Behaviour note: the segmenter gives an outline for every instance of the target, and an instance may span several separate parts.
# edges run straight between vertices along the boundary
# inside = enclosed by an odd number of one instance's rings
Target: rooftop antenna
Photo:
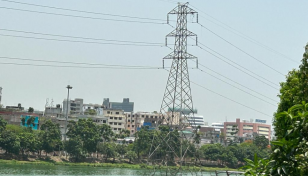
[[[53,99],[51,99],[50,109],[55,106],[52,104],[54,103]]]
[[[45,108],[48,107],[49,107],[49,99],[47,97],[46,101]]]

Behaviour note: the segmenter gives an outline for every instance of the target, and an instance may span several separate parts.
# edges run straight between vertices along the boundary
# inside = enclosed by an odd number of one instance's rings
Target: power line
[[[224,81],[224,80],[217,77],[201,69],[197,69],[204,73],[209,75],[227,84],[245,93],[258,99],[271,105],[276,107],[278,105],[276,105],[261,98],[257,96],[256,96],[249,92],[242,89],[231,84],[226,81]]]
[[[1,64],[4,65],[12,65],[29,66],[46,67],[52,67],[69,68],[82,68],[99,69],[134,69],[139,70],[139,69],[143,70],[150,69],[164,69],[162,68],[158,68],[160,67],[154,68],[141,68],[143,67],[137,68],[123,67],[119,68],[121,67],[93,67],[77,66],[71,66],[55,65],[50,65],[34,64],[30,64],[14,63],[8,63],[0,62],[0,66]]]
[[[115,40],[105,39],[97,38],[83,37],[75,36],[61,35],[57,34],[43,33],[27,31],[19,30],[6,29],[0,28],[0,30],[4,31],[15,32],[30,34],[41,35],[57,37],[62,37],[78,39],[95,40],[110,41],[114,42],[129,43],[147,44],[152,45],[165,45],[162,43],[146,42],[135,41],[131,41]]]
[[[198,44],[200,44],[204,47],[221,56],[222,57],[219,57],[207,50],[199,46],[198,47],[203,50],[207,52],[217,58],[231,66],[235,68],[252,77],[254,78],[256,77],[254,76],[260,77],[258,78],[256,78],[258,80],[266,84],[269,84],[259,79],[260,78],[262,79],[265,80],[273,85],[275,85],[276,86],[277,84],[273,82],[262,76],[261,76],[254,72],[241,65],[234,61],[230,59],[216,51],[207,46],[202,43],[198,41]],[[196,41],[193,37],[192,39]],[[223,57],[224,59],[220,58]],[[229,62],[225,61],[228,60]],[[234,64],[231,64],[232,62]],[[230,61],[231,63],[229,63]],[[252,75],[250,74],[254,74]],[[224,60],[225,59],[227,60]],[[247,73],[248,72],[250,73]]]
[[[222,97],[226,99],[228,99],[228,100],[240,105],[252,110],[259,113],[269,117],[273,117],[265,113],[250,107],[244,104],[234,100],[223,95],[218,93],[203,86],[192,81],[189,81],[192,83],[198,86],[199,87],[200,87],[206,90]]]
[[[49,41],[67,42],[79,43],[88,44],[92,44],[109,45],[118,45],[135,46],[149,46],[162,47],[164,46],[149,44],[142,44],[126,43],[104,43],[100,42],[84,41],[71,40],[61,39],[53,39],[49,38],[35,37],[24,36],[16,35],[0,34],[0,36],[9,37],[21,38],[30,39],[44,40]]]
[[[113,65],[107,64],[93,63],[77,62],[62,61],[52,60],[48,60],[32,59],[22,58],[14,57],[10,57],[0,56],[0,58],[4,59],[15,60],[27,61],[42,62],[55,63],[66,64],[83,65],[98,66],[115,67],[125,67],[140,68],[147,68],[156,69],[161,67],[144,66],[128,65]]]
[[[77,12],[90,14],[101,15],[117,17],[127,18],[138,19],[147,20],[162,21],[166,21],[162,19],[148,18],[142,17],[138,17],[134,16],[121,15],[105,13],[95,12],[80,10],[64,8],[52,6],[42,5],[30,3],[18,2],[19,1],[5,0],[0,0],[2,1],[12,3],[21,4],[25,5],[32,6],[40,7],[53,9],[62,10],[74,12]]]
[[[224,41],[232,46],[245,54],[258,62],[272,70],[284,76],[286,75],[282,73],[274,68],[267,64],[255,57],[250,54],[237,46],[232,43],[219,35],[213,31],[202,25],[203,24],[198,23],[199,25],[213,34]]]
[[[254,73],[256,76],[255,76],[240,68],[239,67],[243,67],[235,63],[236,65],[240,66],[238,67],[228,62],[220,57],[205,49],[199,46],[198,46],[199,48],[215,57],[231,66],[251,77],[261,82],[274,89],[279,90],[277,87],[275,87],[272,85],[260,79],[261,78],[255,77],[257,76],[262,77]],[[249,71],[252,73],[254,72]]]
[[[257,94],[262,96],[263,97],[273,101],[273,102],[277,103],[277,101],[271,98],[256,91],[235,81],[215,71],[207,67],[202,64],[201,65],[198,61],[198,65],[200,65],[205,68],[208,69],[213,72],[230,81],[247,89]],[[204,73],[209,75],[223,82],[244,92],[251,95],[252,94],[235,86],[219,78],[218,77],[211,74],[199,68],[197,69]],[[277,106],[273,104],[262,99],[261,100],[271,104],[272,105]],[[257,97],[255,97],[259,99],[261,98]],[[253,94],[252,96],[254,96]]]
[[[39,11],[29,10],[14,8],[0,6],[1,9],[11,10],[27,12],[34,13],[44,14],[51,15],[61,16],[70,17],[81,18],[85,19],[98,20],[108,21],[125,22],[139,23],[150,24],[165,24],[167,23],[152,22],[148,21],[144,21],[128,20],[114,19],[104,18],[92,17],[86,16],[72,15],[57,13],[45,12]]]
[[[217,25],[218,26],[223,28],[229,31],[238,36],[247,40],[275,54],[281,56],[286,59],[293,62],[298,63],[300,63],[299,62],[293,59],[278,51],[252,38],[237,30],[226,24],[214,17],[190,4],[190,6],[194,7],[196,9],[207,16],[208,16],[213,19],[220,23],[220,24],[217,23],[200,15],[198,16],[201,17],[202,17],[207,20]]]

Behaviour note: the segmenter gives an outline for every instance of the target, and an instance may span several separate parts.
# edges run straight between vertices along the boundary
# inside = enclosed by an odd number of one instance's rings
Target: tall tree
[[[267,147],[269,144],[269,140],[264,136],[258,136],[254,139],[253,143],[261,149],[263,149],[267,148]]]
[[[8,153],[13,154],[19,154],[20,146],[20,141],[17,135],[13,132],[8,130],[4,130],[1,134],[0,147]]]
[[[82,141],[84,149],[86,152],[91,153],[96,152],[98,143],[102,140],[101,135],[101,130],[102,130],[99,126],[94,123],[92,119],[79,119],[78,122],[70,122],[69,127],[68,125],[69,130],[67,134],[68,137],[71,138],[75,138],[77,137]]]
[[[34,112],[34,108],[33,107],[29,107],[28,111],[29,113],[33,113]]]
[[[7,123],[0,115],[0,135],[1,133],[1,132],[5,130]]]
[[[300,97],[301,101],[303,101],[308,102],[308,42],[305,49],[307,49],[303,55],[302,63],[299,67],[299,73],[300,89],[299,94],[300,92]]]
[[[61,138],[61,133],[59,124],[56,124],[51,121],[52,120],[47,120],[42,124],[40,129],[41,129],[42,132],[40,134],[40,139],[42,143],[42,148],[46,153],[46,154],[54,151],[58,149],[59,149],[60,145],[62,145]]]

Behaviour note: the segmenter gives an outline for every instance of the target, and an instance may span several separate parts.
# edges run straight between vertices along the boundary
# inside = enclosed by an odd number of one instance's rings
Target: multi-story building
[[[108,119],[108,123],[113,131],[113,132],[118,133],[123,129],[125,129],[126,117],[123,110],[115,109],[104,109],[103,113],[104,117]]]
[[[68,114],[82,114],[83,110],[83,99],[79,98],[74,99],[76,100],[69,100],[69,101],[68,103],[66,98],[63,102],[63,113],[64,115],[68,112]],[[68,107],[68,111],[67,110]]]
[[[205,123],[204,118],[202,115],[191,114],[187,116],[188,124],[189,122],[190,126],[195,127],[201,126],[199,127],[205,127]]]
[[[220,129],[224,129],[224,123],[216,122],[215,122],[211,124],[211,128],[212,127]]]
[[[192,109],[194,110],[186,109],[176,108],[175,107],[174,112],[180,112],[185,115],[188,115],[192,113],[197,114],[198,110],[197,112],[197,109]],[[168,112],[172,112],[172,109],[170,108],[169,107]]]
[[[223,143],[223,139],[221,135],[221,132],[224,130],[219,128],[213,127],[202,127],[198,130],[202,133],[201,140],[200,144],[203,145],[203,144],[218,143]]]
[[[156,112],[137,112],[135,113],[126,113],[126,129],[130,131],[132,136],[133,134],[144,125],[147,125],[152,127],[156,127],[160,120],[162,120],[162,115]]]
[[[133,112],[134,110],[134,102],[129,102],[129,98],[125,98],[124,97],[123,102],[111,102],[110,103],[109,98],[105,98],[103,102],[104,107],[108,109],[116,109],[123,110],[125,112]]]
[[[237,120],[236,118],[236,122],[224,122],[224,129],[225,139],[228,140],[234,140],[235,137],[244,137],[242,138],[253,136],[254,133],[260,136],[264,136],[268,139],[270,140],[271,136],[271,125],[269,125],[262,123],[254,123],[251,121],[242,121],[238,118]]]
[[[61,116],[62,112],[62,108],[59,103],[58,105],[57,103],[56,107],[45,107],[44,116],[49,117],[57,117]]]
[[[97,116],[103,115],[103,107],[104,109],[103,105],[97,104],[83,104],[83,110],[82,114],[87,115],[99,115]]]

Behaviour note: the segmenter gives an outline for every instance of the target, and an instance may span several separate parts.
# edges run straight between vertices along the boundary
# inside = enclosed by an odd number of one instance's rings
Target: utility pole
[[[66,114],[65,127],[64,141],[66,142],[66,138],[67,128],[68,115],[69,103],[69,90],[73,88],[72,86],[68,85],[66,88],[68,89],[67,102]]]
[[[169,132],[159,132],[159,128],[157,126],[156,129],[157,135],[153,135],[157,138],[153,137],[152,144],[147,161],[152,164],[166,167],[167,169],[163,171],[167,175],[175,175],[182,172],[182,166],[184,159],[188,152],[188,147],[184,145],[183,139],[193,144],[193,138],[197,131],[196,127],[192,125],[195,123],[188,120],[189,116],[190,115],[194,116],[193,102],[191,92],[187,60],[192,59],[198,59],[187,52],[187,41],[188,37],[195,37],[196,44],[197,46],[197,35],[187,29],[187,15],[196,15],[198,20],[198,13],[188,6],[188,2],[183,4],[179,3],[177,7],[170,11],[167,16],[167,22],[169,25],[169,15],[177,15],[176,25],[176,29],[174,30],[166,36],[166,47],[167,43],[168,37],[175,37],[174,47],[174,51],[162,59],[164,68],[164,60],[172,60],[172,64],[169,71],[169,75],[160,110],[161,118],[159,125],[168,127]],[[159,160],[150,160],[152,157],[160,154],[154,154],[162,149],[166,151],[166,155],[161,157]],[[171,132],[178,131],[179,135],[179,139],[175,139],[179,141],[180,146],[175,146],[170,139],[174,139],[176,137]],[[194,135],[188,137],[188,135],[183,132],[189,125],[192,129]],[[173,161],[179,165],[178,169],[174,170],[169,168],[170,161],[173,162]],[[157,145],[157,141],[163,141]]]

